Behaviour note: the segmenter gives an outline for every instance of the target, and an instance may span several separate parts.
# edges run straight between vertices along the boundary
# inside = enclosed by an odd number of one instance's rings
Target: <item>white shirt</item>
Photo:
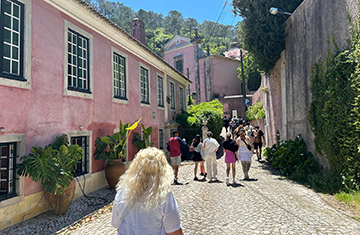
[[[116,193],[114,202],[111,222],[112,226],[119,229],[119,235],[141,235],[145,234],[150,235],[162,235],[176,231],[181,228],[180,218],[177,204],[173,194],[169,192],[164,203],[153,210],[147,211],[140,210],[143,204],[141,198],[129,212],[122,224],[120,226],[120,221],[121,215],[125,208],[126,202],[122,200],[122,195],[121,190]]]
[[[205,158],[209,156],[216,157],[216,153],[215,150],[220,146],[218,142],[213,138],[207,138],[205,141]]]

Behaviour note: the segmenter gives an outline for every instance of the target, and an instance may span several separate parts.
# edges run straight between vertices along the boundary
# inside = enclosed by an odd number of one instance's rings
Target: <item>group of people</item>
[[[186,140],[180,138],[177,131],[173,131],[173,136],[169,139],[167,147],[170,153],[171,167],[168,163],[163,151],[153,147],[140,150],[118,184],[112,212],[111,224],[118,230],[118,234],[161,234],[182,235],[183,233],[181,226],[178,206],[174,197],[170,190],[171,183],[178,184],[178,169],[181,162],[181,148],[186,146]],[[251,165],[252,147],[249,136],[243,127],[240,125],[234,130],[233,139],[231,133],[227,132],[225,141],[223,144],[225,151],[225,162],[227,167],[226,174],[226,183],[229,184],[230,165],[232,169],[233,183],[235,183],[235,178],[236,170],[235,166],[236,162],[240,160],[243,168],[245,180],[249,180],[248,173]],[[198,180],[197,175],[197,169],[200,162],[201,174],[210,181],[217,180],[217,170],[216,153],[221,145],[212,137],[212,133],[208,131],[206,140],[202,141],[200,135],[196,135],[191,144],[193,148],[195,165],[194,173],[195,175],[194,180]],[[264,135],[258,127],[255,127],[255,131],[251,134],[254,148],[260,148],[260,159],[261,157],[261,143],[254,140],[262,139]],[[206,163],[206,174],[204,170],[204,158]]]

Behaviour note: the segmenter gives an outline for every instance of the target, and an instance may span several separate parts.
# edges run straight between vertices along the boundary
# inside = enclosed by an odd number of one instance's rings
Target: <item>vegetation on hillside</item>
[[[166,16],[152,11],[146,11],[142,9],[136,12],[129,7],[120,2],[112,2],[108,0],[83,0],[86,2],[127,32],[131,34],[132,21],[137,15],[145,24],[146,42],[148,47],[155,53],[159,55],[165,43],[175,35],[180,35],[193,38],[195,35],[195,29],[198,29],[198,34],[202,41],[202,48],[206,49],[206,45],[209,45],[210,53],[220,55],[227,50],[227,48],[234,39],[236,32],[240,30],[238,28],[231,25],[224,25],[211,21],[204,21],[200,24],[195,18],[184,18],[181,13],[175,10],[171,10]]]

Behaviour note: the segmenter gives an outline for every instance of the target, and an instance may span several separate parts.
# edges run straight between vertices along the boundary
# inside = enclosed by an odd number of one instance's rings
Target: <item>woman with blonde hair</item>
[[[129,168],[125,173],[117,186],[117,193],[115,197],[113,208],[111,223],[114,227],[118,229],[118,234],[147,234],[162,235],[164,234],[179,235],[183,234],[181,226],[179,213],[177,204],[173,195],[170,191],[170,186],[173,179],[173,170],[168,163],[164,154],[161,150],[153,147],[140,150],[131,164]]]
[[[239,133],[237,138],[236,139],[236,143],[237,143],[239,147],[238,152],[238,157],[241,162],[244,174],[244,180],[250,180],[248,173],[251,165],[252,152],[252,148],[250,143],[250,139],[249,137],[245,135],[245,131],[244,129],[240,129],[238,133]]]

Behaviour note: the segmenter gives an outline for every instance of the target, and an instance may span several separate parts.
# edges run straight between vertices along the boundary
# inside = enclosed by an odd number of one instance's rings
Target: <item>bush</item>
[[[208,120],[207,121],[207,126],[209,129],[213,134],[213,138],[217,139],[221,133],[222,127],[223,106],[222,105],[217,99],[214,100],[210,102],[204,102],[200,104],[196,105],[193,105],[188,108],[188,113],[192,115],[190,116],[189,116],[187,120],[190,126],[197,127],[201,128],[204,119]]]
[[[281,174],[286,176],[290,176],[296,173],[298,174],[301,173],[309,174],[313,173],[317,173],[321,170],[319,163],[315,159],[311,152],[308,152],[306,148],[306,144],[302,137],[299,135],[293,140],[282,141],[278,144],[274,144],[271,148],[265,148],[264,155],[270,163],[273,168],[279,170]]]
[[[247,121],[263,119],[266,117],[265,110],[263,107],[263,102],[260,102],[256,101],[256,103],[249,106],[248,110],[246,112],[246,117]]]

